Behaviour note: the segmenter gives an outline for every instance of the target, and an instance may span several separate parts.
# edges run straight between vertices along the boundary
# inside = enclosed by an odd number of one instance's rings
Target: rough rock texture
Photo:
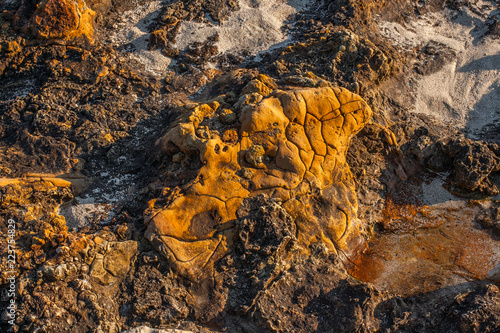
[[[266,294],[259,298],[256,304],[255,316],[271,331],[278,332],[369,332],[377,329],[378,324],[373,315],[376,305],[385,296],[377,290],[355,280],[336,268],[328,258],[310,258],[312,259],[303,264],[291,267],[278,281],[268,288]],[[294,286],[292,293],[289,286]]]
[[[500,311],[496,263],[499,229],[499,202],[488,197],[499,187],[497,135],[483,137],[488,142],[463,139],[458,132],[410,112],[415,96],[415,78],[433,76],[456,59],[444,44],[449,38],[403,49],[384,37],[377,25],[385,21],[409,28],[417,15],[431,24],[436,10],[450,13],[450,21],[466,17],[468,24],[489,20],[474,42],[498,36],[498,10],[484,16],[482,10],[497,5],[492,1],[373,1],[367,0],[311,1],[312,6],[294,17],[282,29],[292,38],[255,58],[240,53],[217,57],[216,34],[179,52],[174,49],[176,30],[184,19],[224,26],[229,13],[238,9],[237,1],[187,0],[166,2],[90,0],[85,3],[96,12],[95,41],[90,45],[90,24],[85,29],[89,37],[75,30],[75,12],[87,12],[84,22],[89,23],[92,15],[79,1],[6,0],[0,6],[0,178],[0,272],[5,273],[7,265],[7,219],[16,220],[18,314],[14,327],[6,322],[9,286],[3,274],[0,283],[0,332],[120,332],[142,326],[155,330],[199,332],[304,332],[344,331],[373,332],[497,332]],[[282,122],[291,120],[277,111],[292,90],[323,91],[332,88],[328,80],[359,94],[373,108],[373,120],[351,139],[344,163],[345,148],[336,158],[345,166],[340,183],[304,166],[313,177],[300,177],[304,150],[288,160],[279,155],[295,146]],[[234,218],[222,224],[219,215],[201,214],[193,220],[210,222],[184,232],[199,236],[208,254],[216,236],[226,237],[228,251],[215,254],[196,279],[187,279],[198,271],[169,257],[146,239],[144,216],[210,184],[229,196],[235,184],[220,184],[223,178],[240,179],[244,195],[233,201]],[[347,232],[366,234],[371,253],[386,264],[400,259],[411,274],[399,269],[392,272],[345,254],[337,235],[345,224],[342,201],[354,209],[357,200],[359,220]],[[188,115],[207,112],[194,131],[193,144],[202,150],[189,150],[186,141],[176,147],[161,139],[165,129],[192,123]],[[144,64],[128,56],[133,52],[150,52],[147,47],[157,48],[175,59],[165,75],[147,73]],[[69,224],[65,208],[94,204],[107,211],[107,219],[94,219],[76,230]],[[290,200],[286,186],[260,190],[249,187],[273,178],[266,171],[293,182],[313,178],[308,191]],[[257,111],[278,117],[277,128],[285,132],[243,130],[240,118],[255,126],[252,114]],[[401,279],[408,288],[401,292],[355,280],[373,273],[386,275],[391,282]],[[215,157],[204,164],[199,155],[226,156],[239,144],[239,154],[211,178],[199,178],[201,171],[213,173]],[[116,48],[107,43],[126,25],[136,40]],[[450,208],[427,210],[421,201],[425,189],[436,201],[450,200]],[[465,237],[453,247],[452,228],[468,228],[481,238]],[[444,271],[430,270],[422,262],[446,258]],[[311,154],[319,156],[323,134],[308,141]],[[446,270],[463,274],[460,284],[447,284]],[[338,193],[320,188],[331,181]],[[290,208],[292,200],[300,201],[299,213]],[[432,213],[446,223],[437,228]],[[168,146],[153,149],[158,138]],[[481,211],[470,220],[467,210]],[[198,197],[194,211],[203,208]],[[482,274],[465,272],[471,266]],[[275,99],[277,107],[263,107]],[[144,8],[162,8],[154,14]],[[244,69],[229,75],[230,69]],[[463,200],[452,194],[477,200]],[[180,113],[181,121],[171,124]]]
[[[210,37],[207,43],[195,43],[191,45],[185,50],[178,50],[173,47],[176,41],[177,34],[183,21],[208,22],[212,20],[221,25],[231,12],[239,9],[238,1],[230,0],[219,1],[211,0],[206,1],[196,0],[176,0],[163,7],[154,24],[150,27],[152,31],[149,40],[151,48],[152,47],[161,49],[164,54],[170,57],[177,57],[181,52],[183,60],[180,66],[184,67],[186,63],[193,63],[199,65],[204,64],[217,54],[217,48],[213,44],[217,36]]]
[[[5,56],[0,57],[0,70],[2,83],[5,88],[0,91],[1,102],[0,149],[3,155],[10,158],[0,158],[0,176],[5,177],[17,177],[30,172],[51,173],[65,173],[74,168],[82,169],[86,158],[85,154],[100,147],[109,149],[111,144],[127,136],[139,120],[158,113],[161,107],[154,96],[159,87],[146,75],[139,77],[140,68],[130,69],[135,64],[128,64],[125,59],[109,48],[94,48],[91,52],[79,47],[55,45],[43,46],[27,46],[27,39],[21,39],[4,43],[15,46],[10,53],[3,47],[1,51]],[[110,160],[119,157],[109,153]]]
[[[44,262],[53,254],[56,249],[66,245],[69,236],[64,217],[57,215],[57,209],[61,203],[70,201],[73,197],[70,187],[71,183],[61,179],[53,178],[33,178],[20,179],[0,179],[0,212],[7,222],[8,218],[16,221],[17,251],[17,260],[14,269],[31,269]],[[5,283],[9,271],[10,271],[6,254],[1,260],[2,275],[0,279],[0,283]],[[3,236],[0,240],[2,247],[2,252],[7,253],[7,224],[2,223]]]
[[[255,302],[261,290],[265,288],[277,278],[287,266],[286,260],[291,258],[290,253],[296,245],[296,225],[294,220],[278,202],[270,200],[266,195],[260,195],[244,199],[237,213],[238,217],[238,233],[235,250],[232,257],[222,262],[220,266],[231,270],[224,281],[230,290],[227,303],[235,311],[242,313],[247,312]],[[232,261],[234,265],[227,265]]]
[[[98,280],[100,284],[107,285],[115,283],[119,280],[124,278],[130,269],[130,260],[137,252],[137,242],[133,241],[127,241],[123,242],[103,242],[100,246],[90,269],[90,276]]]
[[[427,130],[424,129],[416,134],[416,139],[409,144],[407,148],[409,153],[415,155],[417,161],[433,170],[440,172],[450,172],[448,179],[451,185],[464,193],[474,191],[490,195],[494,195],[499,193],[498,184],[495,175],[500,169],[500,150],[497,143],[489,143],[481,141],[474,141],[463,137],[438,139],[434,136],[429,134]]]
[[[322,73],[321,76],[333,82],[341,82],[354,92],[358,93],[375,83],[380,83],[392,74],[398,71],[398,65],[394,63],[393,58],[386,55],[390,48],[383,50],[376,46],[368,39],[362,37],[355,32],[345,28],[322,27],[320,32],[314,31],[304,36],[305,41],[289,46],[274,57],[264,57],[264,61],[271,59],[275,60],[266,68],[270,73],[279,75],[302,74],[312,71],[316,73]],[[318,55],[314,57],[306,56],[313,53]],[[298,59],[305,59],[305,61],[298,61]]]
[[[37,9],[28,23],[28,28],[37,38],[48,39],[69,39],[82,36],[86,36],[92,43],[94,39],[93,21],[95,14],[83,1],[48,0],[38,5]]]
[[[426,332],[444,331],[455,332],[498,332],[498,326],[500,302],[500,290],[496,284],[485,284],[477,287],[470,284],[456,288],[443,289],[439,291],[407,298],[392,298],[379,304],[375,311],[375,316],[381,320],[381,326],[392,332],[413,332],[417,331]],[[434,303],[433,310],[429,309],[424,305],[430,301]]]
[[[194,179],[172,191],[169,199],[152,201],[146,217],[148,228],[146,235],[183,275],[198,277],[203,267],[209,268],[230,249],[236,211],[244,198],[263,193],[283,201],[285,209],[296,218],[299,244],[306,250],[311,242],[322,240],[331,251],[347,251],[359,242],[359,226],[356,220],[357,201],[350,171],[345,159],[350,138],[363,128],[371,116],[371,109],[360,97],[344,89],[327,87],[306,89],[276,90],[273,82],[267,76],[259,76],[244,87],[236,103],[229,107],[223,97],[210,103],[193,106],[185,111],[157,143],[163,152],[172,155],[172,161],[180,163],[179,167],[197,171]],[[237,117],[228,117],[233,112]]]
[[[86,42],[94,43],[94,18],[96,14],[93,10],[89,8],[83,0],[43,0],[36,4],[36,9],[28,21],[22,28],[37,38],[47,40],[61,40],[72,41],[78,38],[86,38]],[[16,18],[16,23],[19,24],[27,19],[23,16],[29,9],[30,4],[27,2],[24,6],[19,9]]]

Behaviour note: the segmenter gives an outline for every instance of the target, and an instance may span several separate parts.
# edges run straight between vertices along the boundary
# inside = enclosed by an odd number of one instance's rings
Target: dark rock
[[[420,74],[425,75],[429,75],[437,72],[443,68],[446,64],[456,59],[456,54],[454,50],[447,46],[441,43],[435,41],[431,41],[422,48],[420,57],[419,62],[416,63],[415,67],[415,71]]]
[[[466,139],[452,141],[447,144],[445,149],[448,155],[454,157],[453,166],[453,172],[451,175],[451,183],[458,188],[469,191],[478,191],[490,195],[494,195],[499,193],[498,187],[492,183],[489,177],[492,173],[500,170],[500,159],[488,147],[486,143],[479,141],[474,141]]]
[[[235,252],[229,260],[234,264],[229,266],[227,261],[221,265],[228,267],[236,266],[226,280],[228,290],[228,306],[235,311],[247,311],[259,293],[275,278],[279,275],[284,268],[283,259],[287,257],[295,239],[296,227],[292,217],[276,202],[270,201],[268,197],[262,194],[252,198],[245,199],[237,213],[238,219],[238,238]]]
[[[383,298],[383,294],[373,288],[358,282],[344,273],[333,260],[324,258],[312,258],[304,263],[294,266],[271,285],[256,303],[254,316],[270,331],[275,332],[367,332],[375,330],[378,325],[372,316],[377,303]]]

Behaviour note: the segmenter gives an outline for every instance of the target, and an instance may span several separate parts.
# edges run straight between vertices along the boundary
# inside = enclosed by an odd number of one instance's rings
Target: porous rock
[[[45,0],[38,5],[35,12],[28,22],[26,27],[36,38],[43,39],[62,39],[71,40],[77,37],[85,36],[89,42],[94,42],[94,22],[95,12],[87,6],[83,0]]]
[[[193,178],[171,192],[170,197],[151,201],[145,213],[145,220],[148,226],[146,236],[171,263],[173,268],[185,276],[196,278],[211,270],[211,266],[231,249],[235,231],[236,212],[245,198],[263,194],[283,202],[283,206],[296,221],[298,243],[306,254],[310,243],[321,240],[332,253],[340,250],[347,252],[359,243],[359,226],[356,220],[357,201],[352,176],[346,161],[346,153],[350,140],[371,118],[371,108],[358,96],[343,88],[329,87],[283,90],[275,89],[265,99],[259,92],[263,85],[253,83],[245,94],[236,99],[238,107],[229,106],[223,97],[185,109],[163,137],[156,143],[165,154],[180,151],[190,157],[179,164],[192,170]],[[238,114],[239,124],[230,125],[238,128],[238,141],[225,143],[220,135],[225,128],[218,119],[218,113],[226,108]],[[261,82],[265,84],[270,79],[261,75]],[[258,95],[262,98],[251,99],[249,95]]]

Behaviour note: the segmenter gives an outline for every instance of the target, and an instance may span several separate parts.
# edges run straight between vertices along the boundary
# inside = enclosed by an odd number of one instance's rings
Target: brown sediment
[[[475,226],[475,219],[482,211],[476,207],[460,202],[428,206],[394,204],[388,200],[388,205],[384,215],[383,231],[376,234],[369,243],[369,250],[355,255],[351,259],[352,263],[347,264],[350,274],[362,281],[370,282],[382,289],[407,296],[430,291],[468,281],[485,279],[489,270],[493,268],[500,252],[500,245],[492,234]]]

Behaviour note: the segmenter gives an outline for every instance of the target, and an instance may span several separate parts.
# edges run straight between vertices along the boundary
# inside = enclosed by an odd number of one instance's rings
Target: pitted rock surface
[[[230,107],[224,97],[186,109],[166,133],[157,143],[164,153],[172,155],[172,160],[178,163],[177,167],[194,169],[195,178],[171,191],[169,197],[151,201],[146,214],[147,236],[181,274],[193,278],[211,271],[214,262],[221,258],[232,248],[237,211],[244,198],[263,194],[283,202],[283,206],[296,221],[298,244],[307,254],[309,244],[322,241],[332,253],[338,250],[346,252],[359,241],[359,226],[356,220],[357,200],[351,174],[345,158],[350,139],[369,121],[372,113],[370,107],[357,95],[343,88],[330,87],[284,90],[276,89],[275,83],[265,75],[260,75],[241,90],[245,93]],[[239,121],[229,126],[221,123],[230,108],[238,117]],[[237,136],[225,135],[232,130]]]
[[[45,0],[38,4],[35,12],[28,22],[25,28],[37,38],[42,39],[62,39],[71,40],[78,37],[85,36],[89,42],[94,42],[94,19],[96,14],[93,10],[89,8],[83,0]]]

